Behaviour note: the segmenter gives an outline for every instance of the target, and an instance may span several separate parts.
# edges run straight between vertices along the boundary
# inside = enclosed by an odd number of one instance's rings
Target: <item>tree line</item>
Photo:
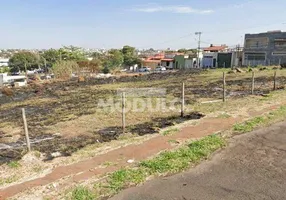
[[[82,48],[71,46],[65,46],[59,49],[50,49],[45,51],[41,53],[36,53],[25,51],[19,52],[15,54],[10,58],[9,63],[9,67],[11,72],[15,72],[28,70],[39,69],[58,71],[66,71],[83,69],[87,70],[91,72],[99,72],[101,71],[107,73],[113,70],[131,66],[142,63],[137,55],[134,47],[129,46],[125,46],[121,49],[112,49],[104,53],[94,52],[89,55],[84,52]],[[88,57],[93,58],[88,60]],[[70,70],[66,69],[70,68]]]

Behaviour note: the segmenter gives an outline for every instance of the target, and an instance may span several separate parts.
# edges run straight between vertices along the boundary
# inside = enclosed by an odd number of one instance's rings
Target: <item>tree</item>
[[[92,58],[95,59],[102,59],[104,57],[102,53],[97,52],[93,52],[91,55]]]
[[[141,62],[137,55],[136,56],[136,51],[134,47],[128,46],[124,46],[122,50],[122,52],[124,60],[124,64],[127,66],[132,66],[136,64],[140,64]]]
[[[45,51],[42,56],[45,60],[47,67],[52,67],[54,63],[55,64],[58,61],[60,60],[60,52],[58,50],[54,49],[50,49],[46,51]]]
[[[26,70],[25,67],[26,65],[27,70],[34,69],[34,68],[38,68],[40,61],[39,56],[33,53],[25,51],[14,54],[10,59],[9,62],[9,67],[10,67],[12,72],[19,71],[19,70],[23,71]]]
[[[187,53],[189,51],[187,49],[183,48],[184,49],[179,49],[178,52],[181,53]]]
[[[70,60],[77,61],[86,60],[84,52],[82,49],[83,48],[77,47],[71,45],[69,46],[64,46],[64,47],[59,49],[60,57],[63,60]]]
[[[108,58],[109,63],[109,67],[112,68],[121,67],[122,63],[123,65],[124,59],[123,55],[121,51],[116,49],[111,49],[108,53],[107,60]]]

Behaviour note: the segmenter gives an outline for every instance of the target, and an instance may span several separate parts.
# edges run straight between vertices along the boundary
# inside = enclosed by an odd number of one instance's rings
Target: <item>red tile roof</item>
[[[210,47],[202,49],[205,51],[221,51],[227,49],[225,48],[229,48],[226,46],[212,46]]]
[[[173,59],[163,58],[165,59],[161,59],[161,61],[174,61],[174,59]]]

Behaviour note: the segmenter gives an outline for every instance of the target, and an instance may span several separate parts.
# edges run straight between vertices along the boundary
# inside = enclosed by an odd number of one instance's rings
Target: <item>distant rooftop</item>
[[[210,45],[212,46],[202,49],[205,51],[222,51],[226,49],[227,48],[229,48],[225,45],[217,46]]]

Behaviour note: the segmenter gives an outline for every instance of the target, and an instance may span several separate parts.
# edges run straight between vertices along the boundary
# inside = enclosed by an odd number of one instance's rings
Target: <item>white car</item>
[[[166,68],[162,66],[157,66],[159,67],[156,67],[155,71],[166,71]]]
[[[151,68],[149,67],[143,67],[139,69],[139,72],[150,72]]]

